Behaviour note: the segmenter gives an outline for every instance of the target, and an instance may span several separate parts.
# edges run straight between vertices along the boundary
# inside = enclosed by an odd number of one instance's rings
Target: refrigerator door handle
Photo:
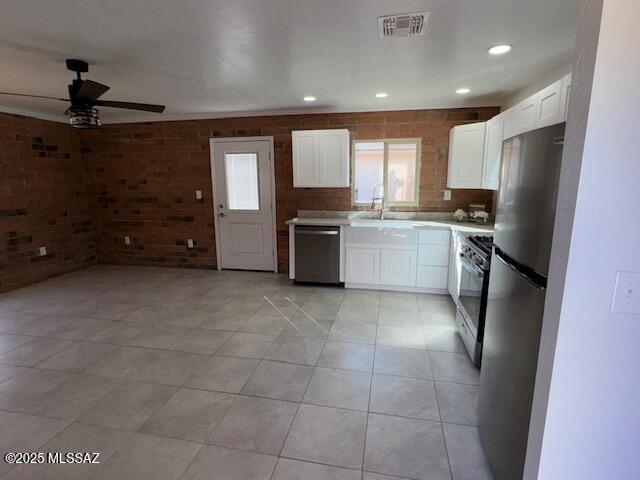
[[[547,278],[530,267],[524,265],[511,258],[496,246],[495,247],[495,257],[503,263],[508,268],[536,288],[540,290],[546,290]]]

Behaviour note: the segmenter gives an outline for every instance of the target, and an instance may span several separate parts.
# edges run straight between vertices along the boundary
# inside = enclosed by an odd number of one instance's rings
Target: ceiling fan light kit
[[[89,66],[86,61],[75,59],[66,59],[67,69],[76,73],[76,77],[68,87],[69,99],[9,92],[0,92],[0,95],[5,95],[52,99],[72,103],[67,112],[70,119],[70,125],[75,128],[86,129],[94,129],[102,127],[98,109],[94,106],[98,106],[161,113],[165,110],[165,105],[159,105],[117,101],[99,100],[102,95],[111,89],[110,87],[91,80],[83,80],[80,74],[88,72]]]
[[[75,128],[86,129],[96,129],[101,127],[101,122],[98,110],[94,108],[76,107],[70,107],[69,111],[70,125]]]

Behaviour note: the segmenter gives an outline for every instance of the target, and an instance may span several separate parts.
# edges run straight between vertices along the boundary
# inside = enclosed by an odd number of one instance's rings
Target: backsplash
[[[442,200],[442,190],[446,188],[449,132],[454,125],[487,120],[499,112],[499,108],[454,109],[275,116],[108,125],[99,130],[80,132],[84,159],[91,188],[90,203],[97,232],[97,252],[99,261],[107,263],[175,266],[214,268],[216,264],[209,145],[210,137],[259,136],[274,136],[275,150],[278,255],[279,271],[286,271],[288,264],[288,230],[284,222],[297,215],[297,210],[353,210],[350,188],[318,189],[293,189],[292,182],[291,130],[347,128],[354,139],[422,138],[422,150],[419,207],[407,210],[452,212],[458,208],[468,209],[469,203],[483,203],[491,209],[493,192],[480,190],[453,190],[452,201]],[[204,200],[196,200],[194,190],[203,190]],[[196,248],[187,249],[186,238],[194,239]],[[131,236],[132,245],[124,245],[124,235]]]

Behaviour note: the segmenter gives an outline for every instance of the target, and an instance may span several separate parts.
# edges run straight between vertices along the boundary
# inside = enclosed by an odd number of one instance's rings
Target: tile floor
[[[1,479],[129,479],[294,480],[492,479],[479,439],[475,409],[479,372],[471,365],[453,325],[454,307],[448,296],[439,296],[294,286],[282,275],[154,268],[97,266],[0,295],[0,452],[101,452],[100,465],[10,465],[0,461]]]

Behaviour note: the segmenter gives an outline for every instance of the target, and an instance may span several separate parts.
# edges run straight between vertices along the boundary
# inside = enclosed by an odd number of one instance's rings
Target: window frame
[[[398,207],[419,207],[420,176],[422,157],[422,138],[403,138],[395,139],[360,139],[352,141],[351,154],[351,170],[353,182],[352,185],[352,206],[360,206],[370,205],[371,201],[366,202],[356,201],[356,144],[361,143],[383,143],[384,147],[383,158],[383,187],[384,191],[383,206]],[[407,144],[411,143],[416,145],[416,160],[414,194],[414,201],[390,202],[387,198],[388,165],[389,153],[389,145],[394,144]]]

